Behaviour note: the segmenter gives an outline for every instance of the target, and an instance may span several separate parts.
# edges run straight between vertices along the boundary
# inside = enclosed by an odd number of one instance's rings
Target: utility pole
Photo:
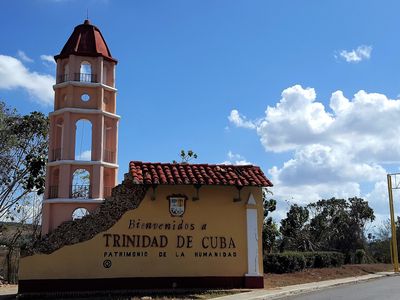
[[[400,175],[400,173],[395,173],[397,174],[387,174],[388,193],[389,197],[390,216],[391,222],[391,231],[392,235],[391,242],[391,246],[392,252],[391,250],[392,259],[394,270],[395,273],[399,272],[398,251],[397,246],[396,229],[394,212],[393,189],[399,189],[399,188],[395,183],[395,187],[392,186],[392,176]]]

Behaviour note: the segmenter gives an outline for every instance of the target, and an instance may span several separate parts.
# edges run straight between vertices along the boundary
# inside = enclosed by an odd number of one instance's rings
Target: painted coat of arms
[[[172,216],[179,217],[183,215],[185,211],[185,206],[187,197],[185,196],[170,196],[169,198],[168,196],[169,202],[169,210]]]

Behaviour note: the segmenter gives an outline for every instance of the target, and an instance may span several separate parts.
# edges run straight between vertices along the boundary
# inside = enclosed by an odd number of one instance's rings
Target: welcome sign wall
[[[23,258],[20,267],[20,280],[28,291],[36,284],[48,283],[60,290],[73,283],[75,288],[81,290],[108,288],[181,287],[263,287],[261,234],[263,217],[261,188],[247,187],[242,190],[245,200],[236,203],[232,200],[237,194],[236,188],[208,186],[202,188],[200,200],[196,201],[190,200],[196,195],[192,186],[165,186],[158,188],[156,199],[153,201],[150,190],[137,209],[127,211],[109,230],[99,233],[90,240],[70,246],[66,246],[50,254],[38,254]]]

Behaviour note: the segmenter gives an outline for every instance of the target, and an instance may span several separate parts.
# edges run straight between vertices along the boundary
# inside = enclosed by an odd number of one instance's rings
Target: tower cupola
[[[100,31],[96,26],[92,25],[88,19],[86,19],[83,24],[76,26],[72,34],[64,46],[60,53],[54,57],[56,61],[60,58],[65,58],[72,54],[74,55],[94,57],[102,57],[107,60],[112,62],[117,63],[116,59],[112,57],[111,53]]]

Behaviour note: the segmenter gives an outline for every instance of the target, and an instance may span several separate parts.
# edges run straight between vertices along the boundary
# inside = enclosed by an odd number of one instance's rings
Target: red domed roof
[[[60,58],[65,58],[72,54],[82,56],[91,56],[95,57],[100,56],[104,57],[106,59],[117,63],[117,60],[113,58],[105,41],[99,29],[95,26],[91,24],[89,20],[85,20],[83,24],[76,26],[72,34],[63,48],[60,54],[56,55],[54,58],[56,60]]]

